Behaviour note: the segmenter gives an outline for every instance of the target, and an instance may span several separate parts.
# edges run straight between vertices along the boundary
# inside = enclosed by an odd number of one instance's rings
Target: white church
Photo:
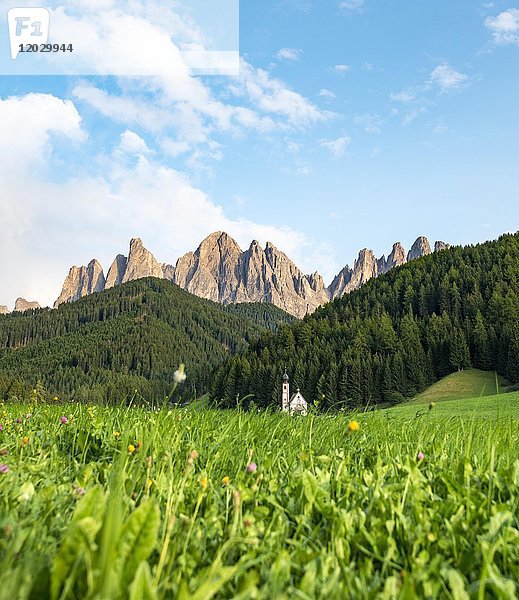
[[[298,387],[297,392],[290,397],[290,387],[288,374],[286,372],[283,376],[282,393],[282,411],[287,412],[291,415],[296,414],[306,416],[308,411],[308,404],[301,393]]]

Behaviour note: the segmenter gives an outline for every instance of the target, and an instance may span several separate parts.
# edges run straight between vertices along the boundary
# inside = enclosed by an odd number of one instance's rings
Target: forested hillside
[[[301,321],[282,327],[277,334],[265,335],[244,354],[232,358],[216,371],[211,396],[221,406],[234,406],[238,396],[261,406],[279,402],[281,377],[286,367],[293,385],[300,387],[307,401],[319,403],[320,407],[360,407],[375,403],[396,403],[421,391],[440,377],[472,365],[484,370],[496,370],[512,383],[519,383],[519,234],[502,236],[499,240],[475,246],[451,248],[411,262],[369,282],[360,289],[323,307]]]
[[[118,402],[133,397],[138,401],[164,398],[171,389],[173,374],[180,363],[185,363],[188,378],[181,391],[186,398],[195,391],[202,393],[206,391],[210,372],[225,359],[228,353],[245,352],[250,341],[282,322],[289,322],[293,319],[275,306],[264,304],[237,305],[226,307],[191,295],[169,282],[152,279],[142,279],[62,306],[57,310],[46,309],[0,317],[0,399],[21,397],[40,382],[47,392],[69,400]]]

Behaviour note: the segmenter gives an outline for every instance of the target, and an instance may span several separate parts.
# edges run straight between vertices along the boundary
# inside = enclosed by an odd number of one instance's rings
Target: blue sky
[[[0,264],[3,287],[0,304],[11,304],[19,294],[51,303],[70,264],[85,264],[95,255],[107,269],[115,253],[126,251],[129,238],[138,234],[161,261],[172,262],[215,229],[226,229],[245,248],[254,236],[263,243],[270,239],[308,273],[317,269],[328,281],[365,246],[387,255],[396,240],[408,247],[419,234],[457,244],[479,242],[518,229],[519,179],[519,5],[510,2],[365,0],[327,1],[293,0],[242,0],[240,15],[241,74],[236,77],[175,75],[170,78],[62,77],[0,77],[0,149],[14,148],[1,173],[5,190],[0,203],[0,215],[9,232]]]

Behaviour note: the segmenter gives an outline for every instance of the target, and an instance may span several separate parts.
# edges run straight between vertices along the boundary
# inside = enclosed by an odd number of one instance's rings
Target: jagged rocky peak
[[[350,282],[352,277],[353,271],[347,264],[333,280],[328,289],[329,294],[331,299],[334,299],[343,295],[343,294]]]
[[[14,312],[23,312],[27,311],[41,308],[38,302],[34,301],[28,301],[23,298],[18,298],[15,303]]]
[[[9,314],[10,311],[9,311],[7,306],[3,305],[0,305],[0,315],[5,315]]]
[[[427,255],[431,254],[431,249],[429,241],[426,236],[421,236],[416,239],[409,252],[407,257],[407,261],[413,260]]]
[[[124,276],[126,272],[127,264],[127,259],[125,255],[118,254],[112,263],[109,270],[106,278],[105,289],[109,289],[116,286],[122,284]]]
[[[450,244],[447,243],[442,241],[436,241],[435,243],[434,250],[435,252],[439,252],[443,250],[449,249],[451,247]]]
[[[105,279],[102,267],[97,259],[93,259],[88,265],[79,267],[73,266],[70,270],[64,282],[61,293],[54,305],[55,309],[61,304],[67,302],[71,302],[93,293],[105,290]]]
[[[401,265],[407,262],[405,250],[400,242],[395,242],[397,243],[393,244],[392,251],[388,257],[386,264],[386,272],[393,268]]]
[[[180,287],[194,294],[217,302],[226,303],[233,302],[233,296],[236,292],[238,281],[237,268],[242,252],[236,241],[224,232],[215,232],[204,239],[195,252],[189,252],[179,259],[174,270],[174,276],[172,280]]]
[[[329,288],[329,293],[332,298],[337,298],[356,289],[373,277],[377,277],[379,266],[381,260],[377,260],[372,250],[365,248],[360,251],[352,270],[347,265],[333,281]]]
[[[170,281],[173,281],[175,276],[175,269],[174,265],[166,264],[165,263],[161,265],[162,267],[163,278]]]
[[[155,258],[152,253],[145,248],[140,238],[133,238],[130,242],[130,248],[125,272],[121,283],[147,277],[154,277],[163,278],[162,266]]]

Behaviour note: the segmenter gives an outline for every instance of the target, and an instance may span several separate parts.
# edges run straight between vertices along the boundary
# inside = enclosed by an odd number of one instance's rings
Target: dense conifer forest
[[[163,400],[172,387],[174,373],[180,363],[186,363],[187,381],[178,389],[185,399],[207,391],[211,371],[225,359],[228,354],[246,351],[249,343],[265,331],[291,321],[291,317],[271,304],[258,304],[223,306],[194,296],[166,281],[155,279],[142,279],[62,306],[57,310],[44,309],[0,317],[0,399],[24,398],[29,390],[36,390],[37,397],[45,395],[75,401],[103,402],[114,403],[132,400],[137,403]]]
[[[281,377],[286,367],[294,386],[300,387],[306,399],[322,408],[357,408],[380,403],[391,404],[412,397],[438,379],[452,372],[472,366],[485,370],[495,370],[513,384],[519,383],[519,234],[502,236],[499,240],[469,247],[454,247],[411,262],[369,282],[358,290],[324,306],[303,320],[281,327],[277,333],[264,335],[243,355],[232,357],[217,370],[212,387],[212,398],[219,406],[230,407],[241,401],[261,406],[279,403]]]

